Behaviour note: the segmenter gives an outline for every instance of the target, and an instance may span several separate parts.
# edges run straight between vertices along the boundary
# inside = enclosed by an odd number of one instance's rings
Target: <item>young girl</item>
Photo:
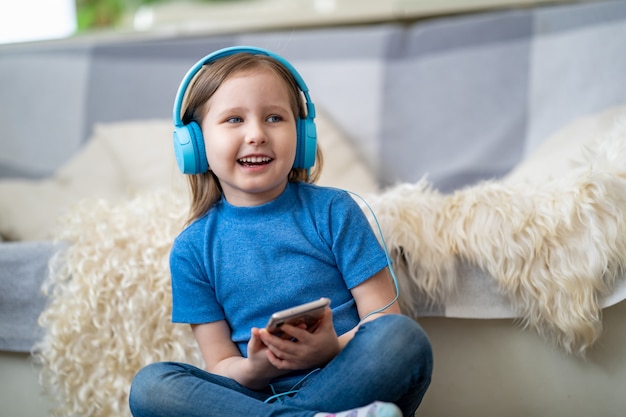
[[[170,258],[173,299],[173,322],[190,323],[206,365],[205,371],[183,363],[156,363],[143,368],[136,376],[131,387],[130,406],[133,416],[307,416],[371,416],[392,417],[413,416],[430,382],[432,367],[431,344],[416,321],[400,314],[386,256],[363,213],[347,192],[313,185],[321,167],[321,153],[315,145],[314,110],[305,84],[290,63],[269,51],[245,47],[224,49],[206,57],[193,67],[181,85],[174,111],[176,125],[175,142],[180,169],[188,174],[192,197],[188,226],[174,241]],[[273,312],[323,297],[332,300],[314,331],[286,324],[280,328],[287,338],[270,334],[264,327]],[[181,118],[183,95],[186,105]]]

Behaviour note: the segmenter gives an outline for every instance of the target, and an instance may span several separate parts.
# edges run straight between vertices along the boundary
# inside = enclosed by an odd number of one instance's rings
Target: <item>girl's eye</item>
[[[240,117],[231,117],[226,120],[227,123],[240,123],[244,120]]]
[[[274,122],[278,122],[282,120],[282,117],[277,115],[272,115],[267,118],[267,121],[274,123]]]

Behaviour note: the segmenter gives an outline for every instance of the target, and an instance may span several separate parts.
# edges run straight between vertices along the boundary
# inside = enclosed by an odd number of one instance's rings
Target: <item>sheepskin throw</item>
[[[524,324],[568,352],[583,354],[598,338],[602,329],[602,300],[610,292],[626,261],[626,126],[624,122],[587,148],[579,165],[558,178],[541,181],[487,181],[444,196],[424,181],[400,185],[366,197],[376,215],[400,280],[402,307],[406,313],[419,316],[419,302],[438,304],[453,294],[463,277],[456,274],[458,262],[468,262],[488,272]],[[47,334],[37,348],[42,364],[42,381],[58,404],[57,414],[90,417],[130,416],[126,402],[130,383],[136,371],[148,363],[165,360],[184,361],[201,366],[202,361],[188,326],[170,323],[171,300],[168,265],[169,246],[181,228],[187,211],[187,196],[169,191],[147,193],[126,202],[86,201],[68,216],[60,238],[69,245],[55,257],[47,287],[50,303],[39,319]]]

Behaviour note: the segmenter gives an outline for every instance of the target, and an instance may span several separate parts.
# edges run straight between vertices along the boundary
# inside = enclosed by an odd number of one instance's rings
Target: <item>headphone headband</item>
[[[289,70],[306,99],[307,117],[315,118],[315,109],[310,97],[308,88],[304,80],[292,64],[280,56],[268,50],[260,48],[248,46],[236,46],[221,49],[205,56],[190,68],[182,80],[176,95],[173,111],[174,126],[179,127],[183,125],[181,114],[184,97],[191,81],[204,66],[221,58],[240,53],[248,53],[256,55],[265,55],[277,60]]]
[[[208,168],[202,135],[200,127],[194,122],[185,125],[181,115],[184,98],[191,81],[204,66],[221,58],[240,53],[247,53],[255,55],[265,55],[278,61],[291,73],[298,87],[305,97],[307,113],[306,119],[300,119],[296,114],[298,138],[298,144],[294,164],[294,168],[311,168],[315,161],[316,148],[315,107],[310,97],[308,87],[299,73],[288,61],[271,51],[260,48],[248,46],[236,46],[220,49],[210,54],[201,59],[189,69],[181,82],[177,92],[173,108],[174,136],[174,144],[177,162],[180,169],[183,173],[192,174],[206,172]]]

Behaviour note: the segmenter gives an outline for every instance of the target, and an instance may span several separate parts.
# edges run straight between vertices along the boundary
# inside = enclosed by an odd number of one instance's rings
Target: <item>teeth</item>
[[[267,162],[271,161],[271,158],[267,157],[255,156],[257,157],[247,157],[239,159],[239,162],[246,163],[260,163]]]

